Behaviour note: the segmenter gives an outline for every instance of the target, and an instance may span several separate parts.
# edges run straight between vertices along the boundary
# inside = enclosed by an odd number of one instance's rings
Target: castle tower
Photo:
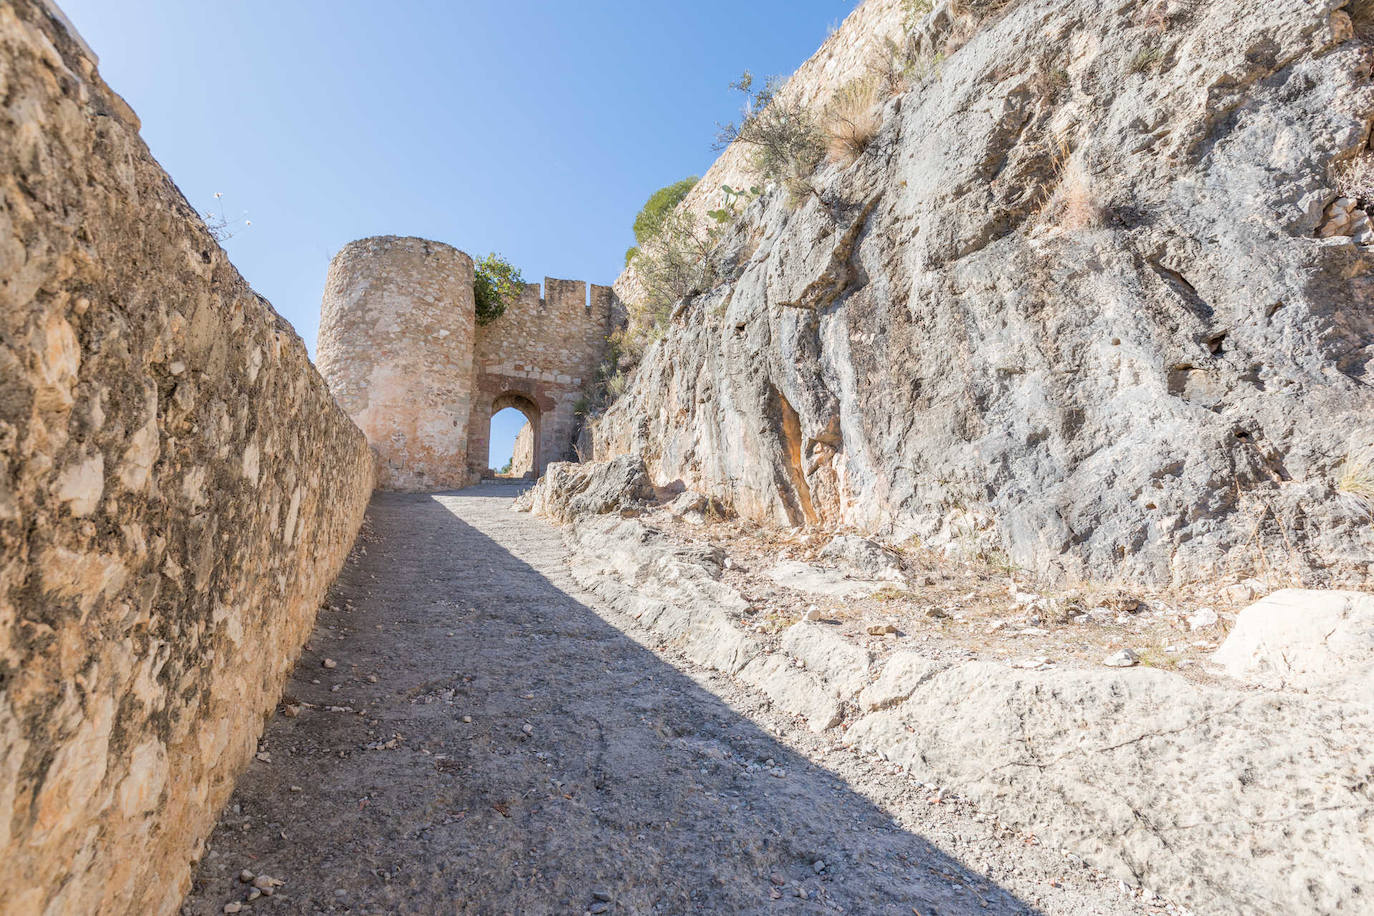
[[[333,258],[327,275],[317,345],[317,364],[337,401],[362,430],[379,456],[379,486],[386,489],[427,490],[461,487],[469,483],[467,447],[472,384],[474,335],[473,262],[468,255],[442,243],[411,237],[381,236],[350,242]]]

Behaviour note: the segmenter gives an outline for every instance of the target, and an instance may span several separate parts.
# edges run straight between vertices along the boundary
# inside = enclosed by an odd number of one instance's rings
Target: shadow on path
[[[580,603],[562,562],[562,540],[543,521],[509,511],[507,501],[522,485],[496,483],[440,495],[378,494],[369,509],[368,524],[289,683],[286,702],[304,702],[298,717],[276,716],[268,726],[260,758],[241,779],[199,868],[184,913],[214,915],[246,892],[236,878],[243,868],[285,879],[273,898],[259,898],[244,913],[587,913],[732,913],[996,914],[1037,912],[909,832],[830,772],[807,761]]]

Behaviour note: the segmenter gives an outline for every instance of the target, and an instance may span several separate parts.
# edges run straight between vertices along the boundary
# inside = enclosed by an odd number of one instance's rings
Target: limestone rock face
[[[1003,550],[1015,564],[1049,577],[1127,577],[1162,583],[1273,566],[1320,583],[1369,580],[1374,528],[1336,489],[1346,457],[1374,434],[1374,253],[1336,176],[1367,152],[1374,98],[1362,23],[1370,11],[1335,0],[1227,0],[1124,6],[1093,0],[1020,0],[1000,5],[962,38],[958,9],[940,2],[920,27],[930,75],[884,105],[880,131],[852,167],[824,164],[814,179],[817,192],[792,209],[779,188],[768,191],[737,220],[720,259],[725,281],[684,303],[593,433],[595,455],[645,454],[652,478],[720,496],[743,516],[781,525],[842,523],[972,550]],[[830,80],[825,68],[802,68],[808,91]],[[885,5],[868,3],[854,17],[868,23]]]
[[[1242,611],[1228,637],[1213,657],[1231,676],[1257,685],[1294,688],[1325,693],[1349,693],[1367,698],[1374,695],[1374,595],[1359,592],[1286,589],[1269,596]]]
[[[764,695],[778,710],[804,717],[808,727],[979,803],[984,811],[1133,885],[1143,885],[1204,916],[1283,913],[1338,914],[1361,910],[1374,868],[1374,804],[1367,779],[1374,756],[1374,713],[1369,692],[1338,698],[1323,693],[1259,690],[1231,683],[1201,686],[1176,673],[1150,668],[1052,668],[1030,671],[990,660],[952,660],[907,647],[881,658],[825,623],[798,621],[773,642],[747,624],[749,604],[709,565],[696,560],[641,519],[584,515],[565,529],[577,581],[604,601],[618,625],[648,645],[670,647]]]
[[[372,487],[372,459],[361,433],[337,407],[292,328],[249,288],[138,136],[137,118],[102,82],[84,48],[34,0],[6,0],[0,14],[0,685],[0,913],[173,913],[189,883],[189,869],[257,741],[328,586],[348,555]]]
[[[654,489],[649,480],[643,460],[637,456],[621,456],[610,461],[582,464],[567,462],[552,463],[535,486],[522,495],[515,503],[519,511],[531,511],[561,523],[586,515],[600,515],[619,511],[654,498]]]

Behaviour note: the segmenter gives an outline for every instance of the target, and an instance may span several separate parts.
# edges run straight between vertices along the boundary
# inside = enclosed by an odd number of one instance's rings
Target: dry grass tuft
[[[1129,71],[1134,74],[1140,74],[1152,72],[1158,70],[1163,64],[1165,57],[1164,51],[1155,45],[1143,49],[1133,56],[1129,64]]]
[[[823,117],[823,127],[826,137],[826,158],[847,168],[861,156],[882,125],[880,106],[882,99],[880,80],[871,75],[850,82],[836,92],[826,107]]]
[[[1342,473],[1337,482],[1337,491],[1355,503],[1369,518],[1374,519],[1374,444],[1362,448],[1352,447],[1343,464]]]
[[[1374,153],[1363,153],[1345,161],[1334,169],[1334,178],[1337,192],[1341,196],[1363,201],[1374,200]]]
[[[1076,231],[1101,227],[1105,221],[1105,212],[1094,190],[1091,177],[1081,163],[1062,153],[1056,166],[1057,183],[1054,190],[1047,199],[1042,210],[1049,220],[1063,230]]]

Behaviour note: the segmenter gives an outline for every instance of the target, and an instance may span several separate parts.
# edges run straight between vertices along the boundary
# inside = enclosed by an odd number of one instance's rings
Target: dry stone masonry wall
[[[568,458],[577,426],[576,404],[592,381],[603,358],[614,321],[615,299],[610,287],[592,285],[589,293],[585,282],[545,278],[542,300],[538,284],[528,284],[525,294],[498,319],[478,329],[474,360],[475,393],[470,431],[469,447],[473,474],[485,473],[491,415],[506,406],[533,405],[533,410],[526,409],[537,445],[534,451],[534,471],[541,474],[549,462]]]
[[[389,237],[364,239],[345,246],[332,262],[323,299],[318,351],[320,369],[344,409],[361,426],[379,456],[381,486],[403,490],[457,488],[488,474],[490,417],[503,408],[516,407],[525,414],[531,426],[532,466],[537,475],[551,461],[569,457],[578,426],[577,405],[601,364],[618,313],[612,288],[587,283],[546,278],[542,298],[539,284],[527,284],[523,294],[496,319],[484,325],[474,324],[473,259],[447,245],[422,239]]]
[[[372,487],[372,462],[363,436],[335,404],[291,327],[248,287],[138,136],[138,119],[101,80],[83,46],[36,0],[4,0],[0,10],[0,530],[0,913],[173,913],[189,883],[189,868],[257,740],[330,582],[347,557]]]

